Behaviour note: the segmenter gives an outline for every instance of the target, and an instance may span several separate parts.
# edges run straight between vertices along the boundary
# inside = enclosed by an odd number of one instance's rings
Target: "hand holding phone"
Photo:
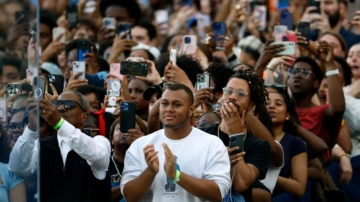
[[[77,43],[77,47],[78,53],[77,60],[80,61],[85,61],[86,59],[85,54],[90,53],[91,45],[90,41],[86,40],[79,40]]]
[[[125,75],[139,76],[143,76],[145,77],[148,75],[149,67],[147,62],[138,62],[126,61],[122,61],[121,64],[120,74]]]
[[[128,130],[133,129],[135,129],[135,121],[136,123],[135,114],[135,103],[133,102],[122,102],[120,106],[121,108],[120,113],[120,117],[122,117],[120,120],[120,131],[123,133],[128,133]]]
[[[239,149],[231,153],[231,155],[234,155],[244,151],[244,134],[238,134],[234,135],[231,135],[229,138],[229,148],[238,147],[239,147]]]
[[[33,97],[39,99],[43,99],[45,96],[46,86],[46,82],[44,77],[39,76],[35,76],[33,80]]]
[[[224,37],[226,36],[227,30],[225,22],[213,22],[212,26],[214,35],[215,35],[214,38],[216,46],[215,48],[218,50],[224,50]]]
[[[291,56],[295,55],[296,42],[274,42],[269,45],[276,45],[281,44],[285,45],[285,50],[284,50],[280,52],[274,54],[276,55],[291,55]]]
[[[78,74],[80,71],[81,73],[82,74],[75,79],[85,79],[85,74],[86,68],[85,61],[74,61],[73,64],[73,72],[72,70],[73,75]]]

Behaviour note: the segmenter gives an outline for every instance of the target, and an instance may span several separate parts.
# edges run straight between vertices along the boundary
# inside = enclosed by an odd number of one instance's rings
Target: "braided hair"
[[[234,78],[246,80],[249,85],[250,91],[250,98],[251,102],[255,105],[254,115],[258,115],[261,111],[266,110],[265,105],[268,98],[268,93],[265,89],[264,82],[264,80],[257,75],[253,73],[253,70],[249,70],[243,71],[244,70],[239,70],[230,78],[232,79]]]

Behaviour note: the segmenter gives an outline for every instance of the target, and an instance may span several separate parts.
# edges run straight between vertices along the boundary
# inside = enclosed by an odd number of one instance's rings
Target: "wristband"
[[[349,158],[350,158],[348,154],[346,153],[344,153],[340,155],[339,158],[340,159],[344,156],[348,157]]]
[[[175,183],[178,183],[176,182],[180,181],[180,171],[178,170],[176,170],[176,174],[175,179],[171,180]]]
[[[275,69],[268,67],[266,67],[268,71],[269,70],[274,72],[275,70]]]
[[[52,127],[56,130],[57,130],[63,125],[64,121],[65,120],[61,117],[60,121],[58,122],[56,126]]]
[[[325,75],[327,76],[325,77],[329,77],[333,75],[338,75],[339,74],[339,70],[337,69],[333,70],[327,71]]]

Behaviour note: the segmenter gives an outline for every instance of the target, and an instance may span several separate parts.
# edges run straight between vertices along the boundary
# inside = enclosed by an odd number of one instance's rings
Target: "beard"
[[[189,113],[187,113],[184,119],[179,121],[179,122],[174,124],[170,124],[162,123],[164,128],[172,129],[172,130],[180,128],[186,124],[188,123],[188,121]]]
[[[340,19],[340,11],[338,10],[336,10],[335,13],[331,14],[330,13],[326,13],[329,17],[328,16],[330,26],[332,27],[330,28],[334,28],[338,23]]]

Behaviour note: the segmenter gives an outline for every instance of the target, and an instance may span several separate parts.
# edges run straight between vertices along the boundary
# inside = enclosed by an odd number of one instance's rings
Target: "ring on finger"
[[[235,163],[235,160],[230,161],[233,163]]]

